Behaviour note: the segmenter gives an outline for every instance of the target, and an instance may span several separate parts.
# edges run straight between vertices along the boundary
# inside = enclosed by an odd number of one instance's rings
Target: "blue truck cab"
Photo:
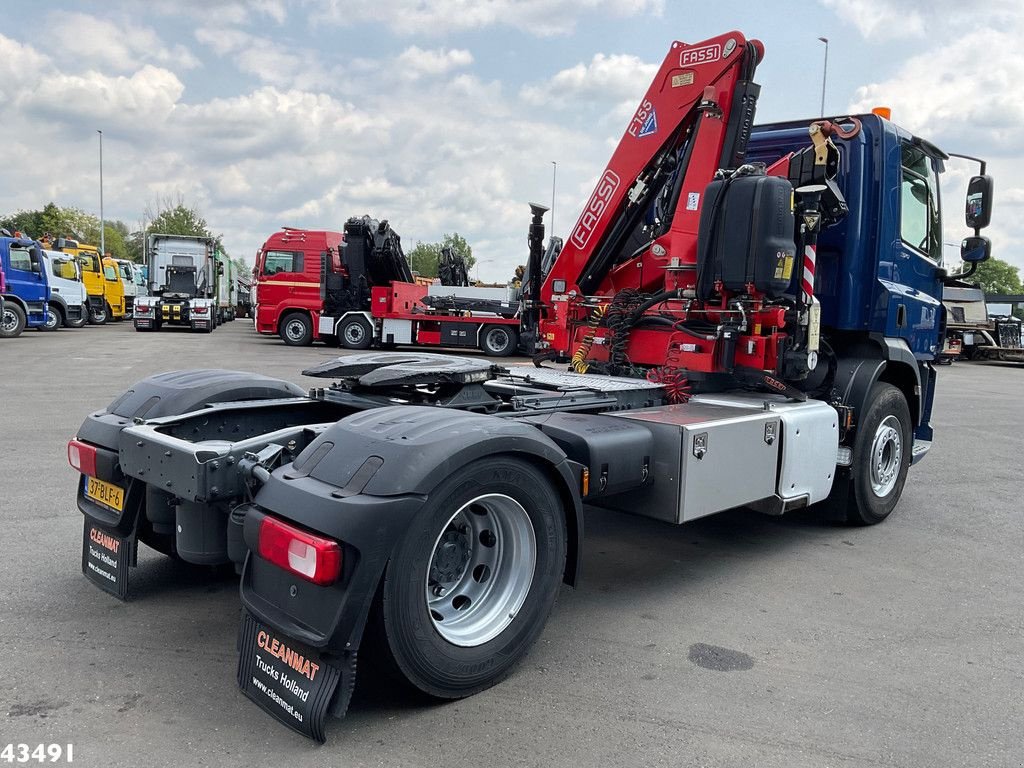
[[[875,113],[856,116],[861,128],[853,137],[837,141],[840,151],[836,182],[850,211],[838,223],[821,231],[818,243],[814,293],[821,303],[821,332],[830,342],[838,373],[836,380],[844,396],[866,393],[875,381],[884,381],[895,385],[905,394],[914,422],[914,461],[923,457],[932,439],[930,420],[935,388],[934,364],[942,348],[946,319],[941,301],[945,272],[941,266],[943,236],[939,179],[949,155]],[[809,120],[759,126],[754,130],[747,155],[748,161],[772,162],[807,145]]]
[[[40,244],[28,238],[13,236],[0,236],[0,264],[4,277],[3,307],[0,322],[0,337],[11,338],[19,336],[25,328],[44,328],[46,324],[50,289],[43,263],[42,250]]]

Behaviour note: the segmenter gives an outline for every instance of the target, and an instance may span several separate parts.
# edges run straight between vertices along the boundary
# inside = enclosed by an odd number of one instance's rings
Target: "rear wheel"
[[[27,319],[24,310],[18,305],[10,301],[5,301],[3,313],[0,319],[0,337],[7,338],[13,338],[21,335],[26,325]]]
[[[500,681],[512,671],[542,631],[557,596],[566,560],[566,528],[560,497],[544,473],[526,462],[509,457],[492,457],[473,462],[440,484],[410,527],[386,570],[374,614],[374,629],[379,636],[369,650],[383,653],[386,664],[415,688],[434,697],[452,699],[472,695]]]
[[[503,325],[489,325],[482,328],[480,334],[480,348],[487,354],[491,356],[502,357],[510,356],[515,352],[517,344],[517,333],[512,327]]]
[[[343,319],[338,330],[338,337],[342,346],[348,349],[363,350],[371,348],[373,340],[373,331],[369,322],[360,314]]]
[[[898,502],[905,484],[912,457],[912,427],[910,414],[906,399],[899,389],[885,382],[878,382],[873,386],[869,395],[869,404],[858,428],[854,443],[851,483],[854,503],[848,512],[849,522],[860,525],[878,524],[889,515]]]
[[[307,315],[300,313],[292,313],[283,317],[278,334],[286,344],[293,346],[307,346],[311,344],[313,332],[311,320]]]

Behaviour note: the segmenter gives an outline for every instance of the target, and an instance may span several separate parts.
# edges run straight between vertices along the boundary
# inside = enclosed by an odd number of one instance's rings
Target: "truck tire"
[[[287,315],[282,319],[279,330],[279,335],[286,344],[292,346],[308,346],[312,343],[313,331],[310,318],[302,313],[294,312]]]
[[[0,318],[0,337],[5,338],[14,338],[20,336],[25,328],[27,320],[24,310],[12,301],[5,301],[4,306],[3,314]]]
[[[80,318],[76,320],[68,319],[66,318],[64,322],[65,326],[71,328],[82,328],[88,323],[88,309],[87,305],[82,305],[82,313]]]
[[[370,349],[373,342],[373,330],[369,322],[362,315],[353,315],[341,321],[338,330],[338,338],[342,347],[347,349],[360,350]]]
[[[857,525],[872,525],[883,521],[891,512],[898,502],[904,487],[912,457],[912,426],[909,408],[903,393],[893,385],[883,382],[876,382],[868,395],[868,406],[855,435],[851,473],[851,484],[854,504],[848,509],[848,522]]]
[[[566,560],[567,534],[560,496],[543,472],[530,463],[511,457],[493,456],[474,461],[442,482],[431,494],[397,548],[385,572],[371,619],[371,632],[378,635],[362,642],[371,655],[380,655],[385,669],[425,694],[442,699],[463,698],[490,687],[509,675],[543,630],[558,594]]]
[[[518,340],[516,331],[511,326],[501,325],[485,325],[480,332],[480,347],[487,355],[497,357],[508,357],[516,352]]]
[[[105,304],[103,309],[96,309],[90,308],[88,315],[88,323],[95,325],[103,325],[108,321],[109,315],[109,311]]]
[[[53,305],[48,305],[44,323],[39,330],[48,331],[55,331],[62,327],[64,323],[62,312]]]

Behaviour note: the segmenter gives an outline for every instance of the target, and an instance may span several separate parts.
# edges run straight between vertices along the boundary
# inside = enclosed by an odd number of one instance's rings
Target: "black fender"
[[[132,425],[136,419],[150,419],[187,413],[198,409],[207,404],[240,400],[255,400],[302,396],[306,393],[297,385],[278,379],[254,373],[216,369],[198,369],[162,373],[141,380],[117,397],[103,410],[92,413],[84,421],[77,433],[81,440],[117,451],[119,433],[124,427]]]
[[[128,535],[145,516],[141,512],[147,504],[147,486],[140,481],[126,478],[119,465],[119,440],[121,431],[138,419],[177,415],[196,410],[209,403],[302,396],[304,392],[298,386],[285,381],[252,373],[213,369],[161,373],[141,380],[112,401],[105,409],[91,413],[77,430],[77,438],[97,447],[97,474],[100,479],[120,485],[128,483],[124,511],[118,516],[85,497],[82,484],[78,483],[77,506],[83,514],[117,531],[121,535]]]
[[[474,459],[500,454],[514,455],[544,467],[563,497],[569,537],[565,580],[574,584],[579,567],[582,532],[582,505],[579,492],[579,466],[569,461],[556,444],[533,425],[515,420],[432,407],[394,406],[354,414],[338,422],[310,444],[292,464],[277,469],[259,491],[244,520],[244,538],[250,551],[243,568],[241,591],[243,605],[261,621],[310,646],[338,654],[356,651],[383,572],[406,528],[432,492],[446,478]],[[259,523],[268,512],[343,543],[342,580],[328,587],[305,583],[252,553],[257,552]]]
[[[853,408],[855,416],[863,411],[872,386],[879,380],[894,384],[904,393],[915,426],[920,425],[924,416],[920,365],[904,340],[878,336],[872,339],[877,345],[860,345],[846,354],[839,351],[834,385],[843,403]]]

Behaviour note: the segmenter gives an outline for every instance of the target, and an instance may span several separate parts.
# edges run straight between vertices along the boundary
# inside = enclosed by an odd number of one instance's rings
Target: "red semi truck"
[[[518,348],[520,326],[519,302],[507,289],[426,285],[416,282],[401,249],[400,238],[386,222],[363,216],[348,219],[343,233],[287,228],[271,236],[257,254],[255,274],[257,282],[256,330],[264,334],[278,334],[288,345],[305,346],[317,340],[351,349],[365,350],[373,346],[419,345],[480,349],[493,356],[508,356]]]

